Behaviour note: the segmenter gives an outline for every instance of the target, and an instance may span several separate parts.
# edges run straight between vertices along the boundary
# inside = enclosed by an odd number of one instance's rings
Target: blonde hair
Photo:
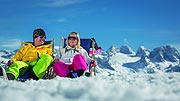
[[[82,48],[80,44],[80,38],[78,33],[76,32],[72,32],[67,36],[70,37],[68,36],[75,35],[77,38],[77,44],[75,46],[76,49],[81,48]],[[68,38],[66,40],[66,45],[69,46],[70,46],[68,42]]]

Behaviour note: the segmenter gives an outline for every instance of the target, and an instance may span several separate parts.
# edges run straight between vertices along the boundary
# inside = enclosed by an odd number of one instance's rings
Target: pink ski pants
[[[84,58],[82,54],[78,54],[74,56],[73,61],[71,65],[66,64],[61,61],[58,61],[55,63],[53,68],[55,73],[59,76],[62,77],[66,77],[67,74],[72,71],[77,71],[78,69],[87,70],[88,70],[88,66],[85,59]]]

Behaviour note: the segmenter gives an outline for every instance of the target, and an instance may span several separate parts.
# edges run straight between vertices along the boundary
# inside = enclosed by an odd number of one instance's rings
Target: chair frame
[[[95,47],[94,46],[95,42],[91,37],[91,40],[92,44],[91,42],[92,48],[92,59],[95,60],[95,52],[94,54]],[[91,75],[92,77],[92,68],[94,68],[94,76],[96,76],[96,66],[92,67],[94,66],[89,66],[90,77]]]

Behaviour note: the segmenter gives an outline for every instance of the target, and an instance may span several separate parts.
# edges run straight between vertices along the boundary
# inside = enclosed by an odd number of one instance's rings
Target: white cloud
[[[60,22],[66,22],[68,20],[64,18],[60,18],[62,19],[58,19],[55,21]]]
[[[0,48],[3,49],[1,48],[5,49],[3,48],[8,49],[16,49],[20,47],[21,43],[21,39],[8,39],[8,42],[7,39],[4,39],[0,38]]]
[[[70,5],[84,2],[89,1],[87,0],[47,0],[44,2],[40,2],[42,3],[37,4],[38,6],[51,7],[62,7]]]

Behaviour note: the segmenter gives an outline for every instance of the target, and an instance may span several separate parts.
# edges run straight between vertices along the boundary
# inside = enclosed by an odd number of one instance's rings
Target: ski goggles
[[[69,36],[68,39],[69,41],[71,39],[76,40],[78,38],[74,36]]]
[[[42,36],[38,36],[42,39],[42,38],[46,39],[46,36],[44,35],[40,35]]]
[[[40,37],[42,40],[42,38],[46,39],[46,36],[44,35],[34,35],[34,38]]]

